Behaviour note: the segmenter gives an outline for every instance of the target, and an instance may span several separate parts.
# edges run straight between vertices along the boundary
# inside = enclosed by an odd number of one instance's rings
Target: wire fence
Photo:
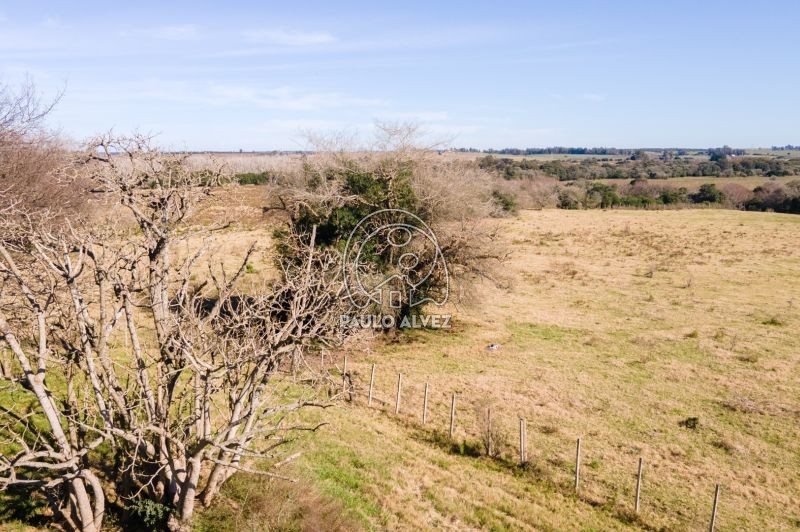
[[[432,435],[446,435],[450,444],[462,454],[480,456],[524,467],[529,463],[528,420],[521,416],[510,419],[491,404],[462,404],[463,394],[445,390],[436,390],[430,383],[411,380],[403,373],[381,373],[378,364],[355,364],[345,355],[339,360],[321,360],[321,369],[333,384],[331,395],[340,396],[351,405],[378,410],[388,415],[417,424],[420,429],[430,431]],[[578,495],[582,489],[581,467],[583,437],[574,439],[574,459],[567,465],[574,480],[573,489]],[[642,508],[642,492],[646,461],[640,455],[635,477],[635,487],[631,508],[634,514],[639,515]],[[721,484],[715,484],[708,522],[710,532],[715,529],[721,492]],[[392,391],[385,391],[390,380]]]

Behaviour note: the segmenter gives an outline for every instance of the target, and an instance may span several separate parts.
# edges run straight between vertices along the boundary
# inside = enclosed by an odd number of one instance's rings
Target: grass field
[[[541,161],[574,161],[606,159],[611,160],[618,160],[627,158],[627,156],[621,155],[576,154],[540,154],[520,155],[480,152],[447,152],[443,155],[449,158],[465,160],[473,160],[490,155],[496,158],[508,158],[516,160],[520,160],[527,159]]]
[[[800,150],[782,150],[760,149],[747,149],[747,155],[767,156],[780,157],[778,156],[796,157],[800,157]]]
[[[325,522],[326,528],[459,529],[706,529],[716,482],[723,486],[717,523],[720,530],[797,528],[800,524],[800,339],[796,333],[800,298],[800,252],[796,245],[800,216],[720,210],[640,211],[567,211],[545,210],[502,221],[502,233],[513,252],[504,269],[508,288],[478,285],[471,304],[456,307],[453,331],[421,332],[378,342],[369,351],[349,353],[358,388],[355,404],[324,412],[330,424],[308,442],[307,452],[286,471],[299,478],[299,485],[244,475],[227,487],[220,505],[202,515],[198,528],[208,530],[262,529],[267,526],[312,529]],[[490,404],[501,457],[482,457],[478,418]],[[515,465],[518,417],[527,418],[529,465]],[[575,438],[583,437],[582,484],[577,496],[572,488]],[[636,467],[640,455],[645,461],[641,514],[632,514]],[[459,393],[455,446],[447,437],[450,393]],[[365,391],[371,363],[377,363],[376,405],[366,408]],[[430,422],[423,429],[420,419],[423,383],[430,382]],[[393,402],[398,371],[405,375],[401,414],[396,417]],[[491,341],[503,345],[497,352],[483,349]],[[231,236],[244,241],[248,230]]]

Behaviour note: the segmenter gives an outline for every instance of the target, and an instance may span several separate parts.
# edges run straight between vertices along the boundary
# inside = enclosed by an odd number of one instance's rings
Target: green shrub
[[[259,173],[244,173],[236,174],[233,180],[241,185],[262,185],[271,182],[273,176],[267,172],[263,172]]]
[[[702,184],[697,192],[690,195],[692,202],[697,203],[721,203],[724,199],[724,193],[715,186],[712,182],[711,184]]]
[[[588,194],[597,201],[600,208],[610,208],[616,205],[620,205],[623,201],[620,197],[615,186],[611,185],[607,185],[601,182],[593,182],[588,189]]]
[[[670,189],[666,189],[662,191],[659,197],[661,203],[668,205],[679,204],[688,202],[688,192],[685,187],[681,187],[676,190]]]
[[[170,507],[156,502],[149,499],[140,499],[125,507],[132,515],[140,520],[148,530],[166,530],[167,522],[172,511]]]
[[[497,190],[492,191],[492,196],[500,206],[503,211],[509,213],[516,213],[518,210],[518,203],[516,197],[511,193],[504,192]]]

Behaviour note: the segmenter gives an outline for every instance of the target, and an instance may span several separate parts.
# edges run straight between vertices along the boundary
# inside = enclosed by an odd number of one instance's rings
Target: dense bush
[[[352,235],[366,229],[368,236],[360,244],[357,264],[352,264],[346,254],[346,275],[376,280],[378,284],[369,287],[377,297],[366,296],[355,304],[358,308],[371,310],[370,314],[393,315],[397,325],[405,318],[423,313],[423,306],[413,302],[428,300],[440,304],[448,298],[450,283],[459,283],[473,276],[488,276],[490,264],[498,254],[492,252],[491,230],[485,219],[517,209],[514,195],[493,188],[492,177],[472,164],[455,161],[445,161],[433,156],[431,151],[401,147],[364,154],[329,150],[306,157],[301,172],[294,180],[294,184],[280,199],[281,207],[288,213],[294,233],[305,235],[307,245],[323,246],[346,252]],[[388,234],[379,233],[389,227],[415,228],[414,235],[433,233],[436,240],[427,246],[415,239],[409,248],[393,244]],[[296,247],[282,245],[283,234],[277,234],[279,252],[292,252]],[[400,261],[412,255],[418,260],[412,264]],[[398,293],[402,293],[401,301],[392,300]],[[437,267],[444,262],[447,268]]]
[[[769,182],[754,189],[752,197],[745,202],[744,206],[747,210],[770,211],[787,213],[800,214],[800,180],[796,180],[783,185],[773,182]]]
[[[691,194],[690,197],[693,203],[721,203],[724,198],[724,193],[718,189],[715,184],[703,184],[696,193]]]
[[[499,190],[494,190],[492,193],[493,198],[495,199],[504,212],[511,213],[516,213],[519,207],[518,202],[514,194],[508,192],[504,192]]]

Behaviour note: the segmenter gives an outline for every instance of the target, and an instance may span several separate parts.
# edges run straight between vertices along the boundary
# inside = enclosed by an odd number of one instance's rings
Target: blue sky
[[[75,140],[106,130],[156,132],[160,143],[173,149],[303,149],[304,131],[367,133],[376,121],[418,121],[433,136],[464,147],[591,146],[635,147],[800,144],[800,54],[800,2],[473,2],[406,2],[392,6],[374,2],[56,2],[0,2],[0,79],[11,84],[28,75],[45,95],[66,91],[51,121]]]

